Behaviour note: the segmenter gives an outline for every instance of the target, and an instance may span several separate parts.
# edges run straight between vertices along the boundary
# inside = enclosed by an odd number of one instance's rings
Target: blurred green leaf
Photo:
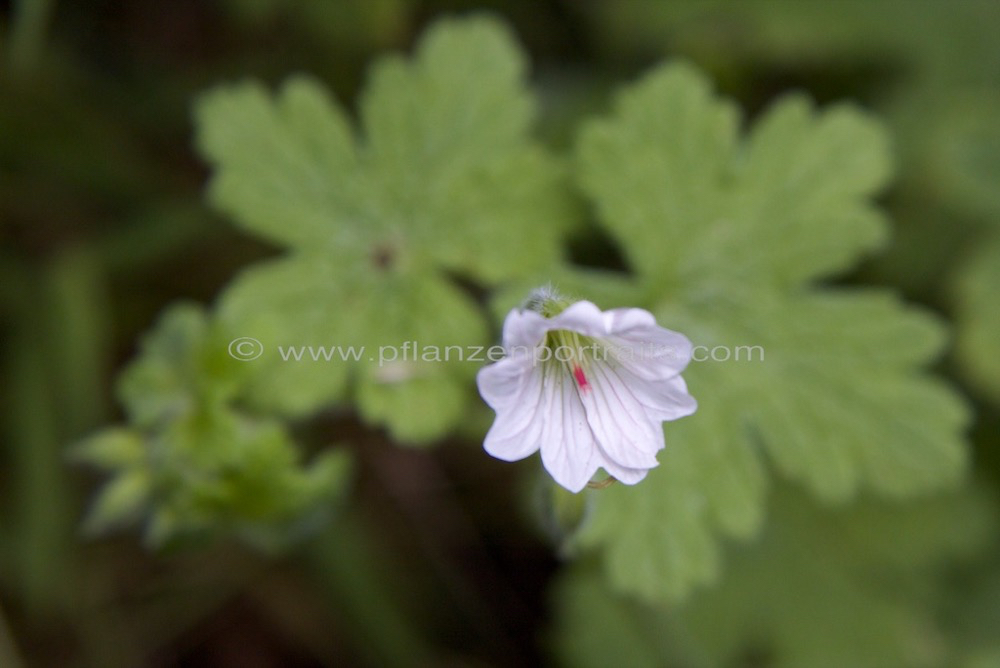
[[[892,104],[887,114],[899,139],[900,162],[903,173],[893,198],[893,208],[899,223],[897,238],[889,252],[874,263],[872,274],[878,282],[891,282],[922,298],[946,305],[954,295],[940,276],[960,272],[972,249],[980,243],[985,229],[1000,229],[1000,190],[995,186],[1000,180],[1000,129],[994,119],[1000,114],[1000,96],[993,87],[957,86],[916,90]]]
[[[395,436],[406,441],[421,441],[441,435],[456,422],[469,398],[468,382],[477,367],[463,362],[453,349],[449,362],[424,361],[420,352],[446,351],[452,345],[464,350],[486,340],[486,326],[474,302],[457,287],[435,275],[392,273],[384,276],[362,268],[343,276],[322,254],[304,252],[248,270],[224,296],[220,316],[234,333],[249,334],[262,343],[262,358],[244,363],[254,371],[250,390],[254,404],[269,409],[278,408],[293,414],[305,413],[341,397],[353,370],[358,384],[355,397],[365,418],[388,423]]]
[[[997,303],[1000,292],[1000,237],[996,237],[981,246],[962,270],[958,278],[956,293],[956,315],[958,331],[957,353],[967,376],[988,394],[996,404],[1000,405],[1000,308]]]
[[[751,67],[759,71],[778,65],[816,67],[823,63],[833,70],[865,67],[906,68],[909,87],[938,83],[980,82],[995,77],[1000,58],[994,28],[1000,15],[997,4],[978,0],[956,0],[952,2],[913,2],[909,0],[839,0],[835,2],[802,2],[774,0],[703,0],[691,3],[672,3],[653,0],[633,0],[627,3],[594,3],[589,10],[592,23],[600,28],[595,37],[613,47],[612,56],[648,48],[662,53],[668,45],[683,53],[697,54],[732,67]],[[883,96],[896,91],[879,91]]]
[[[197,411],[201,405],[221,405],[235,396],[250,369],[228,353],[228,342],[219,329],[214,327],[202,308],[194,304],[177,303],[162,316],[156,328],[142,340],[140,354],[121,375],[118,382],[118,397],[126,407],[130,423],[141,428],[150,428],[165,425],[177,418]]]
[[[87,532],[99,533],[133,523],[139,519],[146,508],[151,490],[151,481],[148,472],[137,466],[120,474],[102,488],[90,509],[84,527]]]
[[[556,619],[553,644],[564,665],[587,667],[622,663],[639,666],[727,666],[758,662],[771,666],[944,666],[962,652],[961,644],[949,635],[938,601],[947,584],[940,567],[969,559],[987,544],[994,518],[988,499],[978,491],[911,501],[904,505],[867,499],[845,509],[827,510],[789,486],[777,488],[766,528],[752,544],[733,547],[725,578],[713,588],[695,594],[680,607],[648,607],[616,596],[598,570],[585,562],[564,573],[553,591]]]
[[[273,100],[259,85],[248,83],[220,88],[203,96],[198,106],[199,147],[217,168],[210,188],[214,202],[247,229],[290,249],[288,257],[249,269],[231,285],[221,301],[221,316],[234,330],[272,345],[367,345],[355,397],[364,416],[387,424],[399,440],[420,441],[443,435],[462,413],[461,402],[474,370],[468,365],[418,363],[411,373],[369,369],[376,347],[415,341],[421,346],[474,345],[487,342],[484,318],[446,275],[451,271],[487,284],[550,265],[559,255],[558,239],[566,226],[567,210],[559,166],[526,137],[535,107],[524,85],[525,63],[507,30],[488,18],[440,21],[421,41],[413,62],[390,56],[376,63],[361,103],[363,138],[356,137],[348,118],[315,81],[299,77],[290,80]],[[261,403],[294,414],[312,411],[343,395],[354,364],[345,359],[343,365],[270,363],[261,373]],[[456,407],[436,415],[429,411],[425,391]]]
[[[953,596],[956,602],[952,610],[949,626],[953,629],[952,633],[959,638],[963,658],[955,663],[966,668],[988,668],[1000,665],[1000,641],[997,637],[996,630],[1000,624],[1000,562],[997,558],[1000,554],[995,543],[992,550],[993,558],[989,566],[959,588],[959,596]]]
[[[996,185],[1000,180],[1000,131],[995,120],[1000,114],[1000,95],[995,88],[973,88],[945,92],[935,90],[926,101],[921,99],[922,114],[909,109],[907,130],[914,136],[911,158],[915,184],[946,206],[970,216],[980,218],[1000,228],[1000,194]]]
[[[74,452],[77,459],[114,473],[91,507],[85,526],[95,533],[145,519],[147,539],[154,547],[208,533],[233,533],[264,548],[277,548],[309,526],[313,517],[323,515],[329,502],[345,486],[351,460],[345,451],[335,450],[320,455],[304,467],[297,447],[279,421],[241,413],[233,403],[243,365],[228,354],[225,344],[216,344],[219,331],[198,307],[182,303],[166,312],[154,332],[144,340],[141,354],[122,375],[119,388],[130,417],[130,428],[110,428],[82,442]]]
[[[340,50],[347,46],[357,48],[369,48],[373,45],[386,43],[406,29],[408,16],[413,8],[413,0],[322,0],[318,2],[304,2],[293,0],[225,0],[223,4],[237,21],[253,26],[258,26],[279,18],[292,21],[303,33],[311,35],[325,44],[336,44]]]
[[[847,501],[863,486],[900,498],[954,483],[964,473],[966,408],[960,398],[945,385],[919,372],[943,345],[943,327],[931,316],[905,307],[890,295],[869,291],[809,287],[809,282],[849,268],[862,252],[878,247],[886,235],[884,219],[869,200],[888,177],[888,153],[881,126],[849,105],[817,114],[802,97],[785,98],[757,123],[745,141],[738,140],[736,110],[712,95],[705,80],[688,66],[662,66],[622,95],[613,118],[586,125],[580,137],[579,166],[582,187],[595,201],[601,220],[639,272],[631,303],[649,307],[663,325],[689,335],[705,357],[723,345],[727,358],[694,363],[684,375],[701,408],[694,416],[666,426],[668,446],[657,469],[640,485],[603,491],[592,522],[578,536],[581,546],[604,546],[608,574],[615,586],[648,599],[678,599],[696,583],[711,581],[718,568],[716,532],[747,537],[756,531],[763,513],[764,455],[783,473],[829,501]]]
[[[868,198],[887,182],[890,160],[883,129],[877,122],[847,104],[818,115],[804,97],[786,97],[755,125],[746,142],[739,142],[737,108],[714,96],[705,78],[689,66],[675,65],[658,69],[621,94],[614,119],[586,124],[580,139],[580,175],[583,188],[594,197],[603,224],[621,245],[634,266],[647,279],[669,281],[665,289],[682,290],[691,284],[753,282],[753,288],[783,288],[840,271],[854,264],[861,252],[878,247],[886,238],[884,217]]]
[[[822,99],[851,96],[875,107],[892,128],[901,172],[889,203],[899,223],[893,247],[865,268],[867,279],[892,284],[921,299],[942,300],[940,275],[951,272],[964,247],[974,240],[967,215],[997,217],[997,123],[997,89],[1000,84],[1000,48],[995,27],[1000,21],[1000,4],[978,0],[936,2],[841,0],[834,2],[803,2],[772,0],[701,0],[697,2],[665,2],[636,0],[626,3],[592,3],[583,9],[594,39],[605,46],[604,58],[631,61],[657,54],[692,58],[753,107],[776,90],[804,88]]]
[[[109,471],[142,466],[145,456],[144,440],[135,432],[127,428],[108,428],[82,441],[71,451],[72,459]]]

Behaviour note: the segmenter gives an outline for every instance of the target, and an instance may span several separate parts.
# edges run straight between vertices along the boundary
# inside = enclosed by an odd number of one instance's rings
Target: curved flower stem
[[[594,489],[605,489],[609,487],[619,481],[612,476],[608,476],[608,477],[602,480],[598,481],[589,481],[587,484],[587,488]]]

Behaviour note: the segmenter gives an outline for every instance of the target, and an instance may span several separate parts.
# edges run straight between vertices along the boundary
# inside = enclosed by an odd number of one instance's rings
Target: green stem
[[[99,257],[88,249],[78,248],[61,253],[48,268],[47,329],[50,334],[46,342],[54,365],[52,373],[58,391],[57,398],[61,408],[62,438],[71,440],[79,438],[104,422],[109,413],[103,381],[108,365],[110,333],[109,296]]]
[[[74,539],[78,511],[64,455],[66,445],[103,420],[106,409],[102,385],[107,319],[103,305],[106,290],[93,255],[85,251],[64,252],[42,270],[30,267],[9,267],[11,309],[18,314],[5,350],[5,369],[12,391],[8,393],[8,436],[14,519],[9,531],[8,558],[17,577],[17,587],[30,614],[68,610],[73,604],[76,550]]]
[[[65,600],[64,584],[68,566],[67,544],[71,533],[72,502],[68,494],[60,448],[60,414],[48,373],[50,358],[44,343],[45,330],[40,312],[47,306],[32,281],[23,279],[19,326],[10,336],[5,367],[12,390],[9,394],[9,449],[12,490],[11,500],[16,503],[15,517],[8,535],[11,540],[9,559],[16,565],[17,584],[29,614],[61,608]]]

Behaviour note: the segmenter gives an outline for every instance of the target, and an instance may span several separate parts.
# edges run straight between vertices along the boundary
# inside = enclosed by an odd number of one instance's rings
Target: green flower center
[[[581,391],[586,391],[590,389],[588,374],[591,367],[591,363],[597,352],[599,344],[593,338],[568,330],[551,330],[546,335],[544,346],[547,350],[546,363],[560,366],[572,375]]]

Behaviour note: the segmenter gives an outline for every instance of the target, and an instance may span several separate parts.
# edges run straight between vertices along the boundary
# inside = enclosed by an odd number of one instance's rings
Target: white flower
[[[549,291],[541,291],[528,301],[531,308],[515,309],[507,316],[502,333],[506,357],[480,370],[477,380],[480,393],[497,415],[483,445],[491,456],[513,462],[541,450],[542,464],[557,482],[574,493],[582,490],[601,466],[618,481],[632,485],[644,478],[649,469],[658,465],[656,453],[665,446],[662,422],[693,414],[697,406],[680,374],[690,360],[693,346],[685,336],[658,326],[651,313],[634,307],[603,311],[587,300],[568,305]]]

